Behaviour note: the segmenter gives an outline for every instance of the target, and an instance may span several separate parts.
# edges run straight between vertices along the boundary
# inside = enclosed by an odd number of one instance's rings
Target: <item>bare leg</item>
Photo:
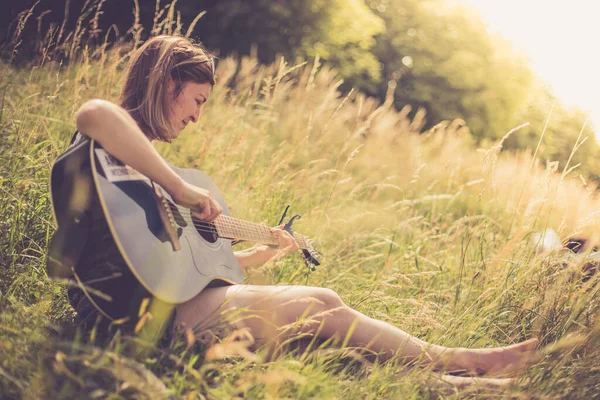
[[[510,378],[487,378],[461,377],[450,375],[441,375],[437,377],[432,377],[427,380],[429,387],[434,387],[448,392],[448,394],[452,393],[452,388],[463,389],[472,386],[479,386],[489,388],[502,388],[514,383],[514,379]]]
[[[366,316],[346,306],[335,292],[329,289],[298,286],[267,286],[237,285],[228,287],[210,289],[203,296],[226,301],[221,309],[223,313],[230,314],[230,321],[235,328],[248,328],[259,344],[270,342],[274,339],[283,340],[300,335],[318,336],[327,339],[332,338],[349,347],[366,348],[378,354],[383,361],[396,358],[405,362],[431,366],[437,370],[449,371],[462,370],[478,373],[487,373],[503,375],[516,372],[525,366],[530,352],[538,345],[536,339],[512,346],[489,349],[471,349],[457,348],[453,349],[428,343],[413,337],[395,326]],[[208,303],[204,300],[192,301],[178,307],[178,320],[184,322],[189,326],[197,324],[206,318],[197,314],[200,308],[205,314]]]

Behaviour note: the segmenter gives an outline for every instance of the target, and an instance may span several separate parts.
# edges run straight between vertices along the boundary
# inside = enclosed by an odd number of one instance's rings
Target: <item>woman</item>
[[[190,300],[175,307],[174,326],[197,327],[207,326],[207,321],[223,319],[226,314],[237,316],[229,319],[226,325],[233,329],[245,329],[253,336],[258,347],[275,338],[285,340],[295,335],[317,336],[322,339],[337,338],[345,339],[349,347],[367,348],[382,360],[396,359],[422,365],[429,365],[439,371],[466,371],[479,374],[505,376],[523,368],[537,345],[537,338],[511,346],[489,349],[448,348],[426,343],[387,323],[370,318],[346,306],[335,292],[325,287],[224,285],[211,285]],[[76,116],[77,129],[82,135],[96,140],[111,154],[161,185],[179,205],[189,208],[198,219],[214,221],[223,210],[208,191],[187,183],[172,171],[150,143],[155,140],[172,142],[188,124],[197,122],[203,106],[210,97],[215,82],[213,58],[204,50],[182,37],[160,36],[151,39],[134,53],[128,71],[119,106],[104,100],[91,100],[82,105]],[[114,318],[124,315],[121,310],[136,297],[139,286],[127,271],[127,267],[97,260],[99,254],[115,253],[114,243],[109,240],[100,251],[95,248],[86,249],[77,267],[78,278],[85,282],[103,282],[97,289],[111,296],[115,307],[106,317]],[[298,249],[294,239],[282,229],[276,227],[280,248],[258,245],[235,254],[242,268],[283,256]],[[90,321],[98,313],[78,288],[70,290],[70,299],[81,317]],[[110,237],[105,223],[96,217],[94,224],[95,235]],[[472,383],[472,378],[448,377],[453,383],[460,385]],[[288,331],[281,329],[299,320],[303,321]],[[505,383],[501,380],[488,379],[487,383]],[[110,271],[104,264],[113,265]]]

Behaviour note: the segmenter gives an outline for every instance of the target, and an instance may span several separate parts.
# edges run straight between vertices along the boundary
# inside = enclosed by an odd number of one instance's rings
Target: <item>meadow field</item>
[[[130,48],[126,46],[82,48],[68,62],[40,61],[29,65],[1,64],[0,81],[0,398],[183,398],[187,399],[262,398],[414,399],[421,398],[551,398],[588,399],[600,396],[600,275],[583,276],[583,259],[568,258],[562,250],[538,253],[535,233],[552,227],[563,240],[579,235],[598,241],[600,201],[596,194],[596,184],[579,175],[577,164],[560,168],[535,149],[503,153],[501,141],[475,144],[463,120],[443,121],[425,132],[421,113],[410,119],[408,109],[396,111],[389,100],[382,104],[357,92],[340,94],[337,73],[317,61],[309,63],[260,65],[254,57],[224,58],[218,61],[217,84],[198,124],[189,126],[174,144],[156,146],[166,159],[179,166],[199,168],[214,177],[236,217],[274,226],[286,204],[303,217],[296,224],[297,230],[314,238],[323,254],[323,264],[310,273],[298,254],[248,270],[247,283],[317,285],[335,290],[348,305],[372,317],[387,321],[423,339],[446,346],[481,347],[510,344],[536,336],[541,340],[542,360],[504,389],[439,390],[429,384],[437,378],[428,369],[410,368],[394,363],[372,365],[334,345],[308,352],[284,352],[276,359],[265,359],[262,352],[250,356],[237,348],[240,342],[226,342],[221,346],[235,355],[228,357],[206,356],[208,349],[190,351],[184,346],[133,354],[124,350],[135,338],[119,335],[106,344],[75,329],[74,313],[66,299],[66,282],[48,278],[45,269],[48,241],[55,229],[49,197],[49,173],[53,160],[64,151],[75,128],[74,113],[85,100],[96,97],[117,101]],[[572,152],[585,140],[581,137]]]

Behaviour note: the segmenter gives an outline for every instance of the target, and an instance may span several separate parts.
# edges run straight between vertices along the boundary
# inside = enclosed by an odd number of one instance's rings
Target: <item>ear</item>
[[[169,77],[167,83],[167,93],[171,99],[176,97],[176,87],[175,83],[173,79]]]
[[[168,92],[174,100],[181,93],[184,87],[185,83],[180,81],[175,81],[171,76],[168,80],[167,87]]]

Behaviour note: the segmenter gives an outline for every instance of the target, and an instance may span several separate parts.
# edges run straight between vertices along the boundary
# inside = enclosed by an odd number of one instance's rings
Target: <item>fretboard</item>
[[[234,239],[272,245],[278,245],[279,243],[277,235],[271,232],[270,228],[264,225],[254,223],[238,219],[230,216],[220,215],[213,223],[216,228],[218,235],[223,238]],[[301,249],[307,249],[307,240],[306,236],[294,232],[293,236]]]

